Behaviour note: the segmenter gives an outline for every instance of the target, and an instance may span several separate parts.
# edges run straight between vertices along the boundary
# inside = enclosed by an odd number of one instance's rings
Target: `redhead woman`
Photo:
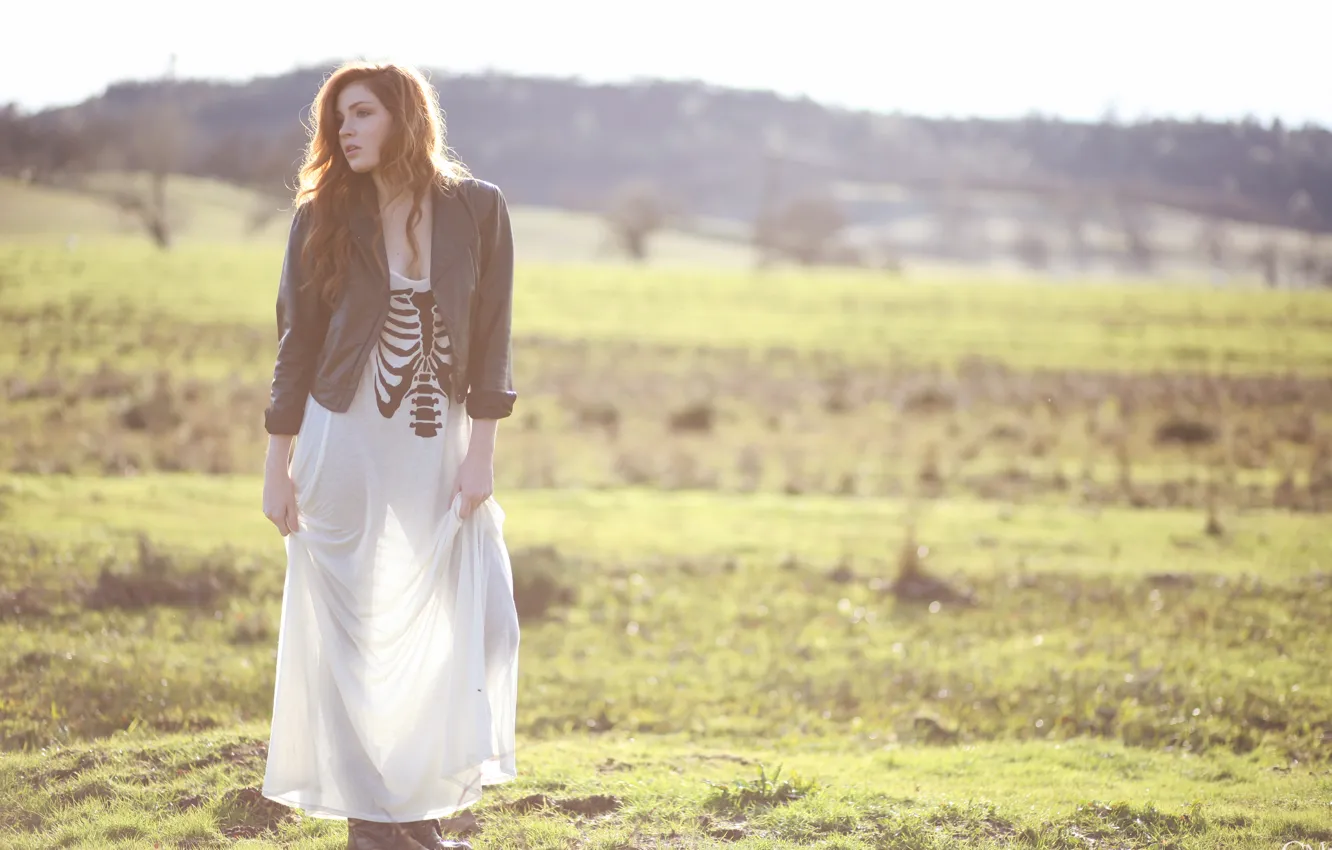
[[[475,804],[483,787],[516,777],[514,748],[519,632],[501,510],[492,494],[497,425],[513,411],[511,324],[513,245],[506,199],[496,186],[474,178],[449,154],[436,95],[419,71],[396,64],[349,63],[327,77],[313,101],[310,132],[277,294],[278,345],[265,427],[269,435],[262,508],[285,541],[287,560],[264,796],[318,818],[347,819],[350,850],[469,847],[469,842],[445,840],[437,820]]]

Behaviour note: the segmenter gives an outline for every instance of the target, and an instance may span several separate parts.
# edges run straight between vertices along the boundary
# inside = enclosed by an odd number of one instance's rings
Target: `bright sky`
[[[242,79],[342,57],[394,58],[453,73],[489,70],[611,81],[643,77],[702,80],[725,86],[771,89],[844,106],[937,115],[1019,116],[1033,112],[1094,120],[1112,106],[1124,120],[1143,116],[1278,117],[1292,125],[1311,121],[1332,127],[1332,91],[1325,64],[1327,34],[1332,31],[1332,1],[1320,0],[1108,0],[1095,4],[1077,0],[734,0],[447,0],[348,3],[277,0],[195,4],[153,0],[16,1],[0,20],[7,35],[0,57],[0,103],[14,101],[28,109],[82,100],[116,80],[161,75],[174,52],[180,76]]]

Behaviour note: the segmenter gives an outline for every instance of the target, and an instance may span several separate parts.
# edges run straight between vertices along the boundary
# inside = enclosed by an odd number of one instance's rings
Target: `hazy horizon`
[[[243,0],[199,28],[188,9],[164,10],[143,0],[128,0],[113,7],[75,3],[80,29],[68,30],[69,6],[23,6],[8,19],[28,35],[0,55],[0,100],[32,111],[94,97],[114,82],[161,77],[174,53],[179,77],[242,81],[344,58],[396,58],[446,73],[496,72],[606,83],[640,79],[684,80],[812,98],[828,105],[885,112],[1009,118],[1037,113],[1072,120],[1097,120],[1110,110],[1126,122],[1142,118],[1279,119],[1295,127],[1309,122],[1332,127],[1332,98],[1327,98],[1318,59],[1332,11],[1283,0],[1227,11],[1196,0],[1155,4],[1133,0],[1081,12],[1051,0],[1014,0],[1000,8],[981,2],[940,2],[927,7],[897,6],[866,14],[860,2],[825,0],[817,16],[752,13],[758,4],[679,0],[668,7],[632,9],[602,0],[571,0],[558,8],[525,2],[455,9],[418,3],[413,17],[310,15],[310,6],[283,7]],[[154,26],[125,32],[125,20],[147,20]]]

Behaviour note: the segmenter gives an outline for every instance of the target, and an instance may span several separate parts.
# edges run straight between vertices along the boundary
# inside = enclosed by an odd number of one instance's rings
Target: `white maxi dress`
[[[459,499],[446,503],[470,438],[471,420],[446,390],[451,348],[427,280],[411,280],[392,272],[390,311],[348,411],[335,414],[308,396],[291,463],[300,528],[285,538],[288,562],[282,605],[272,722],[262,795],[313,816],[401,823],[448,816],[478,801],[482,787],[516,777],[515,732],[519,634],[511,567],[502,532],[504,514],[492,497],[465,520],[459,517]]]

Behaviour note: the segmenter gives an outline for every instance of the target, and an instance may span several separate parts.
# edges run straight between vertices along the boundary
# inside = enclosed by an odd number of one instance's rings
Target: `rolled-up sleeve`
[[[478,283],[469,351],[468,374],[469,390],[466,403],[467,414],[474,419],[499,419],[511,416],[517,395],[513,387],[512,368],[512,304],[514,277],[514,247],[507,203],[501,191],[491,184],[482,184],[492,197],[485,208],[488,212],[480,221],[480,278]]]
[[[300,257],[304,234],[304,207],[293,216],[280,277],[276,305],[277,335],[277,350],[269,401],[264,416],[266,432],[277,435],[297,435],[302,424],[307,397],[313,384],[319,355],[327,329],[329,313],[317,288],[304,286]]]

